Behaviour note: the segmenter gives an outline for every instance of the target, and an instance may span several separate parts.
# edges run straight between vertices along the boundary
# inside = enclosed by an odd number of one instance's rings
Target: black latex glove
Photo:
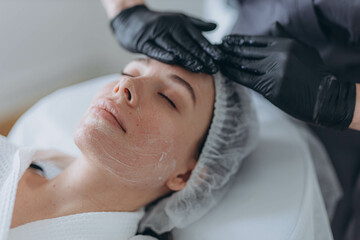
[[[208,23],[201,20],[178,13],[162,12],[151,11],[145,5],[138,5],[121,11],[111,22],[111,26],[115,34],[118,41],[123,47],[132,52],[143,53],[150,57],[169,64],[178,64],[191,71],[196,72],[203,72],[211,74],[218,72],[218,68],[213,59],[222,54],[217,46],[210,44],[202,34],[202,31],[210,31],[216,28],[216,24],[212,23]]]
[[[321,58],[316,50],[293,39],[276,37],[258,37],[250,36],[230,35],[223,38],[223,43],[220,45],[224,52],[223,61],[221,65],[221,71],[231,79],[254,90],[262,95],[275,105],[287,113],[298,119],[321,126],[343,129],[348,128],[352,120],[354,111],[356,92],[354,83],[344,82],[339,81],[336,77],[328,72]],[[280,25],[276,25],[275,35],[285,35],[284,31]]]

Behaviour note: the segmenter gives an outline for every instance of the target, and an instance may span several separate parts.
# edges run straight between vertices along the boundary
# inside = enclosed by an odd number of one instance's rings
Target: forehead
[[[215,93],[214,80],[213,76],[207,74],[201,73],[195,73],[188,71],[181,67],[176,65],[172,65],[166,64],[156,60],[148,58],[139,58],[130,62],[124,69],[124,71],[134,71],[138,74],[144,76],[152,76],[160,78],[166,80],[170,75],[174,74],[178,76],[188,82],[194,90],[197,98],[202,98],[202,96],[209,99],[213,104],[213,98]]]

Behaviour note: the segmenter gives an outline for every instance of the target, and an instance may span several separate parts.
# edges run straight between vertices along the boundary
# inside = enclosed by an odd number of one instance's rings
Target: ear
[[[197,160],[193,159],[187,164],[187,166],[183,168],[174,175],[176,176],[171,177],[166,181],[166,185],[170,190],[175,191],[179,191],[183,189],[186,185],[186,184],[190,177],[193,169],[194,169],[196,165],[196,161]]]

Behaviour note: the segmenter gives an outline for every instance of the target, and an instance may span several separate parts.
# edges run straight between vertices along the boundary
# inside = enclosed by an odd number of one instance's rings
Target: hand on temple
[[[289,38],[280,25],[276,24],[272,32],[275,37],[255,37],[235,35],[226,36],[220,46],[221,50],[216,46],[210,44],[201,33],[215,29],[216,25],[212,23],[208,23],[179,13],[159,12],[152,11],[142,4],[143,0],[101,0],[109,3],[108,11],[115,8],[114,2],[130,3],[114,12],[120,12],[111,22],[111,26],[119,43],[129,51],[146,54],[150,57],[169,64],[178,64],[193,72],[203,72],[211,74],[217,72],[219,65],[223,74],[258,92],[279,108],[298,119],[321,126],[342,129],[350,127],[360,130],[360,113],[354,112],[356,96],[356,88],[354,83],[340,81],[327,70],[321,58],[316,50],[297,41]]]
[[[157,12],[149,10],[145,5],[137,5],[121,11],[111,22],[111,26],[119,43],[126,49],[132,52],[143,53],[150,57],[163,62],[171,64],[177,64],[182,66],[188,70],[195,72],[203,72],[211,74],[215,73],[219,70],[214,60],[221,56],[221,52],[218,47],[211,44],[208,41],[201,33],[205,31],[210,31],[216,28],[216,24],[212,23],[208,23],[201,20],[178,13],[162,12]]]
[[[356,95],[356,88],[354,83],[339,81],[335,76],[328,72],[321,58],[316,50],[292,39],[276,37],[259,37],[234,35],[230,35],[223,38],[223,43],[221,44],[224,54],[220,68],[223,73],[235,81],[252,89],[261,94],[276,106],[292,116],[301,120],[321,126],[342,129],[348,128],[353,119]],[[281,26],[277,25],[277,31],[282,31]]]

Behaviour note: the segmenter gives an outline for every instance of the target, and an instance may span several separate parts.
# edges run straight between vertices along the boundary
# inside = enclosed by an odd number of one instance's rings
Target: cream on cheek
[[[135,119],[137,127],[131,129],[126,133],[116,128],[105,120],[90,111],[85,115],[80,126],[77,130],[75,136],[77,140],[77,144],[84,154],[99,163],[101,168],[105,170],[109,173],[116,176],[123,182],[134,187],[147,189],[161,186],[173,172],[176,167],[177,159],[175,152],[175,138],[170,129],[166,129],[167,123],[161,120],[161,118],[156,118],[157,114],[150,115],[152,111],[145,111],[137,110]]]

